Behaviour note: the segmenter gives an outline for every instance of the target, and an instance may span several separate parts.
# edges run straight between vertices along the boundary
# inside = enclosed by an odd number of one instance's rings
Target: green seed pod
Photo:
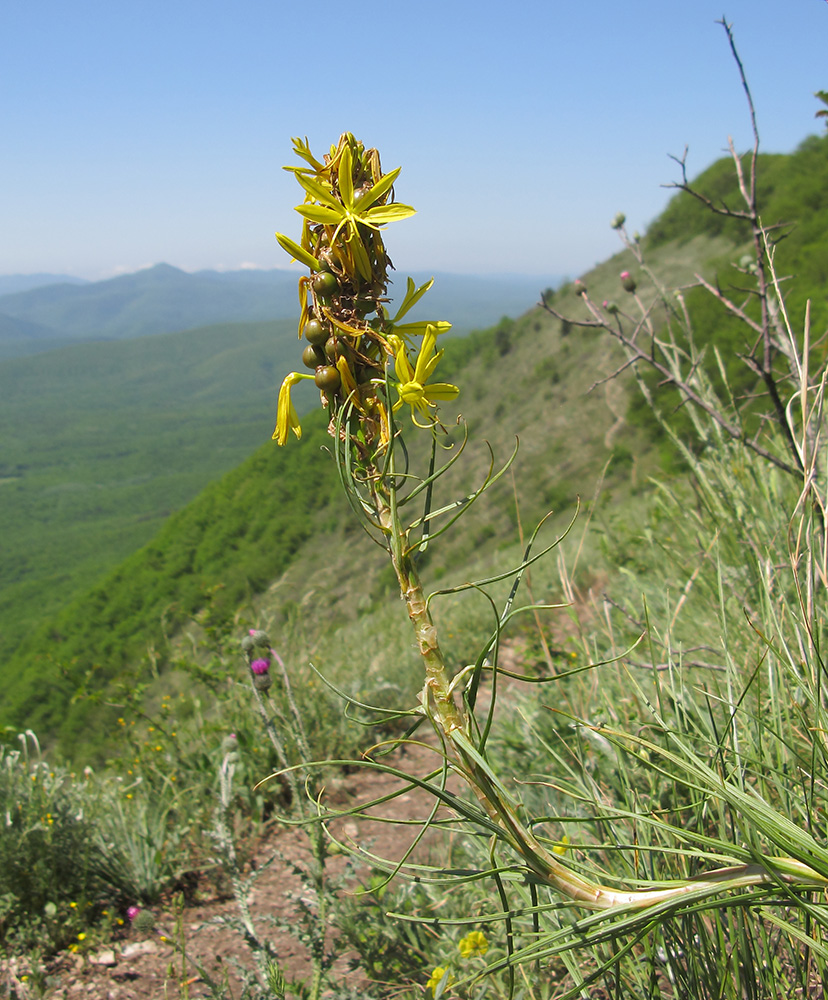
[[[364,318],[367,315],[375,311],[375,303],[372,297],[368,296],[358,296],[354,302],[354,307],[357,314],[360,318]]]
[[[329,335],[329,329],[322,324],[319,320],[311,319],[305,324],[304,331],[304,336],[308,343],[315,346],[320,346],[325,343]]]
[[[325,271],[320,271],[312,278],[312,285],[315,293],[322,299],[328,299],[335,295],[339,290],[339,285],[337,279],[332,273]]]
[[[309,344],[303,349],[302,358],[303,364],[310,369],[315,369],[326,364],[326,356],[320,347]]]
[[[337,348],[338,344],[336,336],[332,336],[327,339],[324,348],[325,354],[329,361],[335,363],[337,356]]]
[[[316,385],[319,389],[328,393],[334,393],[340,388],[341,382],[341,377],[339,372],[334,366],[324,366],[317,369],[314,380]]]

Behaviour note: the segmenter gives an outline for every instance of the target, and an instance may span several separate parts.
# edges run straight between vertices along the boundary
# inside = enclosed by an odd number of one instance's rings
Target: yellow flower
[[[486,936],[480,931],[473,931],[460,940],[458,947],[462,958],[466,959],[476,955],[484,955],[488,950],[489,945]]]
[[[290,395],[291,388],[300,380],[313,378],[313,376],[292,372],[283,381],[279,394],[277,408],[277,423],[272,437],[280,446],[286,444],[289,429],[293,431],[297,438],[301,438],[301,428],[297,414]]]
[[[87,936],[85,932],[80,932],[82,933],[78,933],[77,938],[80,942],[81,941],[85,940],[86,936]]]
[[[427,383],[444,353],[436,350],[437,329],[434,325],[429,324],[426,329],[414,368],[407,356],[404,344],[398,344],[395,359],[395,370],[399,383],[398,387],[399,399],[392,409],[397,410],[405,403],[412,407],[412,419],[420,426],[429,426],[417,423],[415,413],[418,413],[431,424],[434,418],[429,412],[429,407],[434,407],[436,400],[452,400],[460,393],[458,387],[448,383]]]
[[[561,841],[553,846],[553,852],[558,855],[564,855],[568,849],[569,839],[568,835],[564,835]]]
[[[437,990],[441,983],[444,983],[444,990],[449,988],[456,980],[454,975],[449,972],[443,967],[436,967],[433,971],[430,978],[425,986],[431,989],[434,996],[437,996]]]

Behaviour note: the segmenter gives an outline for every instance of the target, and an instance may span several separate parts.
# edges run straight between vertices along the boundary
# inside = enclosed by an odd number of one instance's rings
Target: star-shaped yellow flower
[[[393,408],[396,412],[403,404],[411,405],[413,421],[419,426],[430,426],[436,417],[428,408],[434,409],[437,401],[446,401],[454,399],[459,394],[459,387],[449,383],[427,383],[444,352],[436,350],[437,327],[428,324],[425,331],[416,363],[413,367],[407,355],[404,343],[399,343],[395,357],[395,371],[399,382],[398,387],[399,398]],[[428,422],[423,425],[416,420],[417,413]]]

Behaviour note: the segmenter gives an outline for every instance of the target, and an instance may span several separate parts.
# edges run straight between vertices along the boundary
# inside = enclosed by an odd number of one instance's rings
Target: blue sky
[[[307,134],[315,151],[323,151],[346,129],[380,150],[385,169],[403,165],[396,197],[418,208],[418,216],[390,228],[386,242],[398,269],[575,276],[618,248],[608,221],[621,209],[642,232],[670,196],[661,186],[678,177],[668,156],[689,147],[689,171],[696,174],[721,154],[731,134],[740,150],[751,143],[745,101],[722,27],[713,23],[725,13],[734,30],[756,103],[763,150],[789,152],[808,134],[821,132],[813,91],[828,88],[828,4],[823,0],[569,0],[424,0],[360,5],[329,1],[237,0],[233,4],[208,0],[5,0],[0,9],[0,232],[0,273],[57,272],[98,279],[163,261],[186,269],[287,266],[272,232],[298,233],[298,186],[280,167],[292,160],[290,137]]]

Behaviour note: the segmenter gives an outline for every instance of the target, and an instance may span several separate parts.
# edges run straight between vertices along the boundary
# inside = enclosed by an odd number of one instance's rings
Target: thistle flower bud
[[[587,287],[585,283],[580,279],[576,279],[573,286],[575,293],[579,295],[585,295],[587,291]]]
[[[270,647],[270,641],[267,633],[262,630],[250,629],[249,631],[249,635],[255,644]]]
[[[620,277],[623,288],[629,293],[635,292],[637,284],[632,275],[627,271],[622,271]]]
[[[619,310],[617,305],[613,301],[604,300],[602,304],[604,309],[609,313],[613,315],[617,314]]]
[[[257,690],[261,691],[265,691],[269,689],[272,683],[269,673],[270,661],[269,657],[261,656],[250,662],[250,668],[253,678],[253,683]]]
[[[625,224],[626,218],[625,214],[619,211],[614,217],[611,223],[611,227],[615,230],[619,230]]]

